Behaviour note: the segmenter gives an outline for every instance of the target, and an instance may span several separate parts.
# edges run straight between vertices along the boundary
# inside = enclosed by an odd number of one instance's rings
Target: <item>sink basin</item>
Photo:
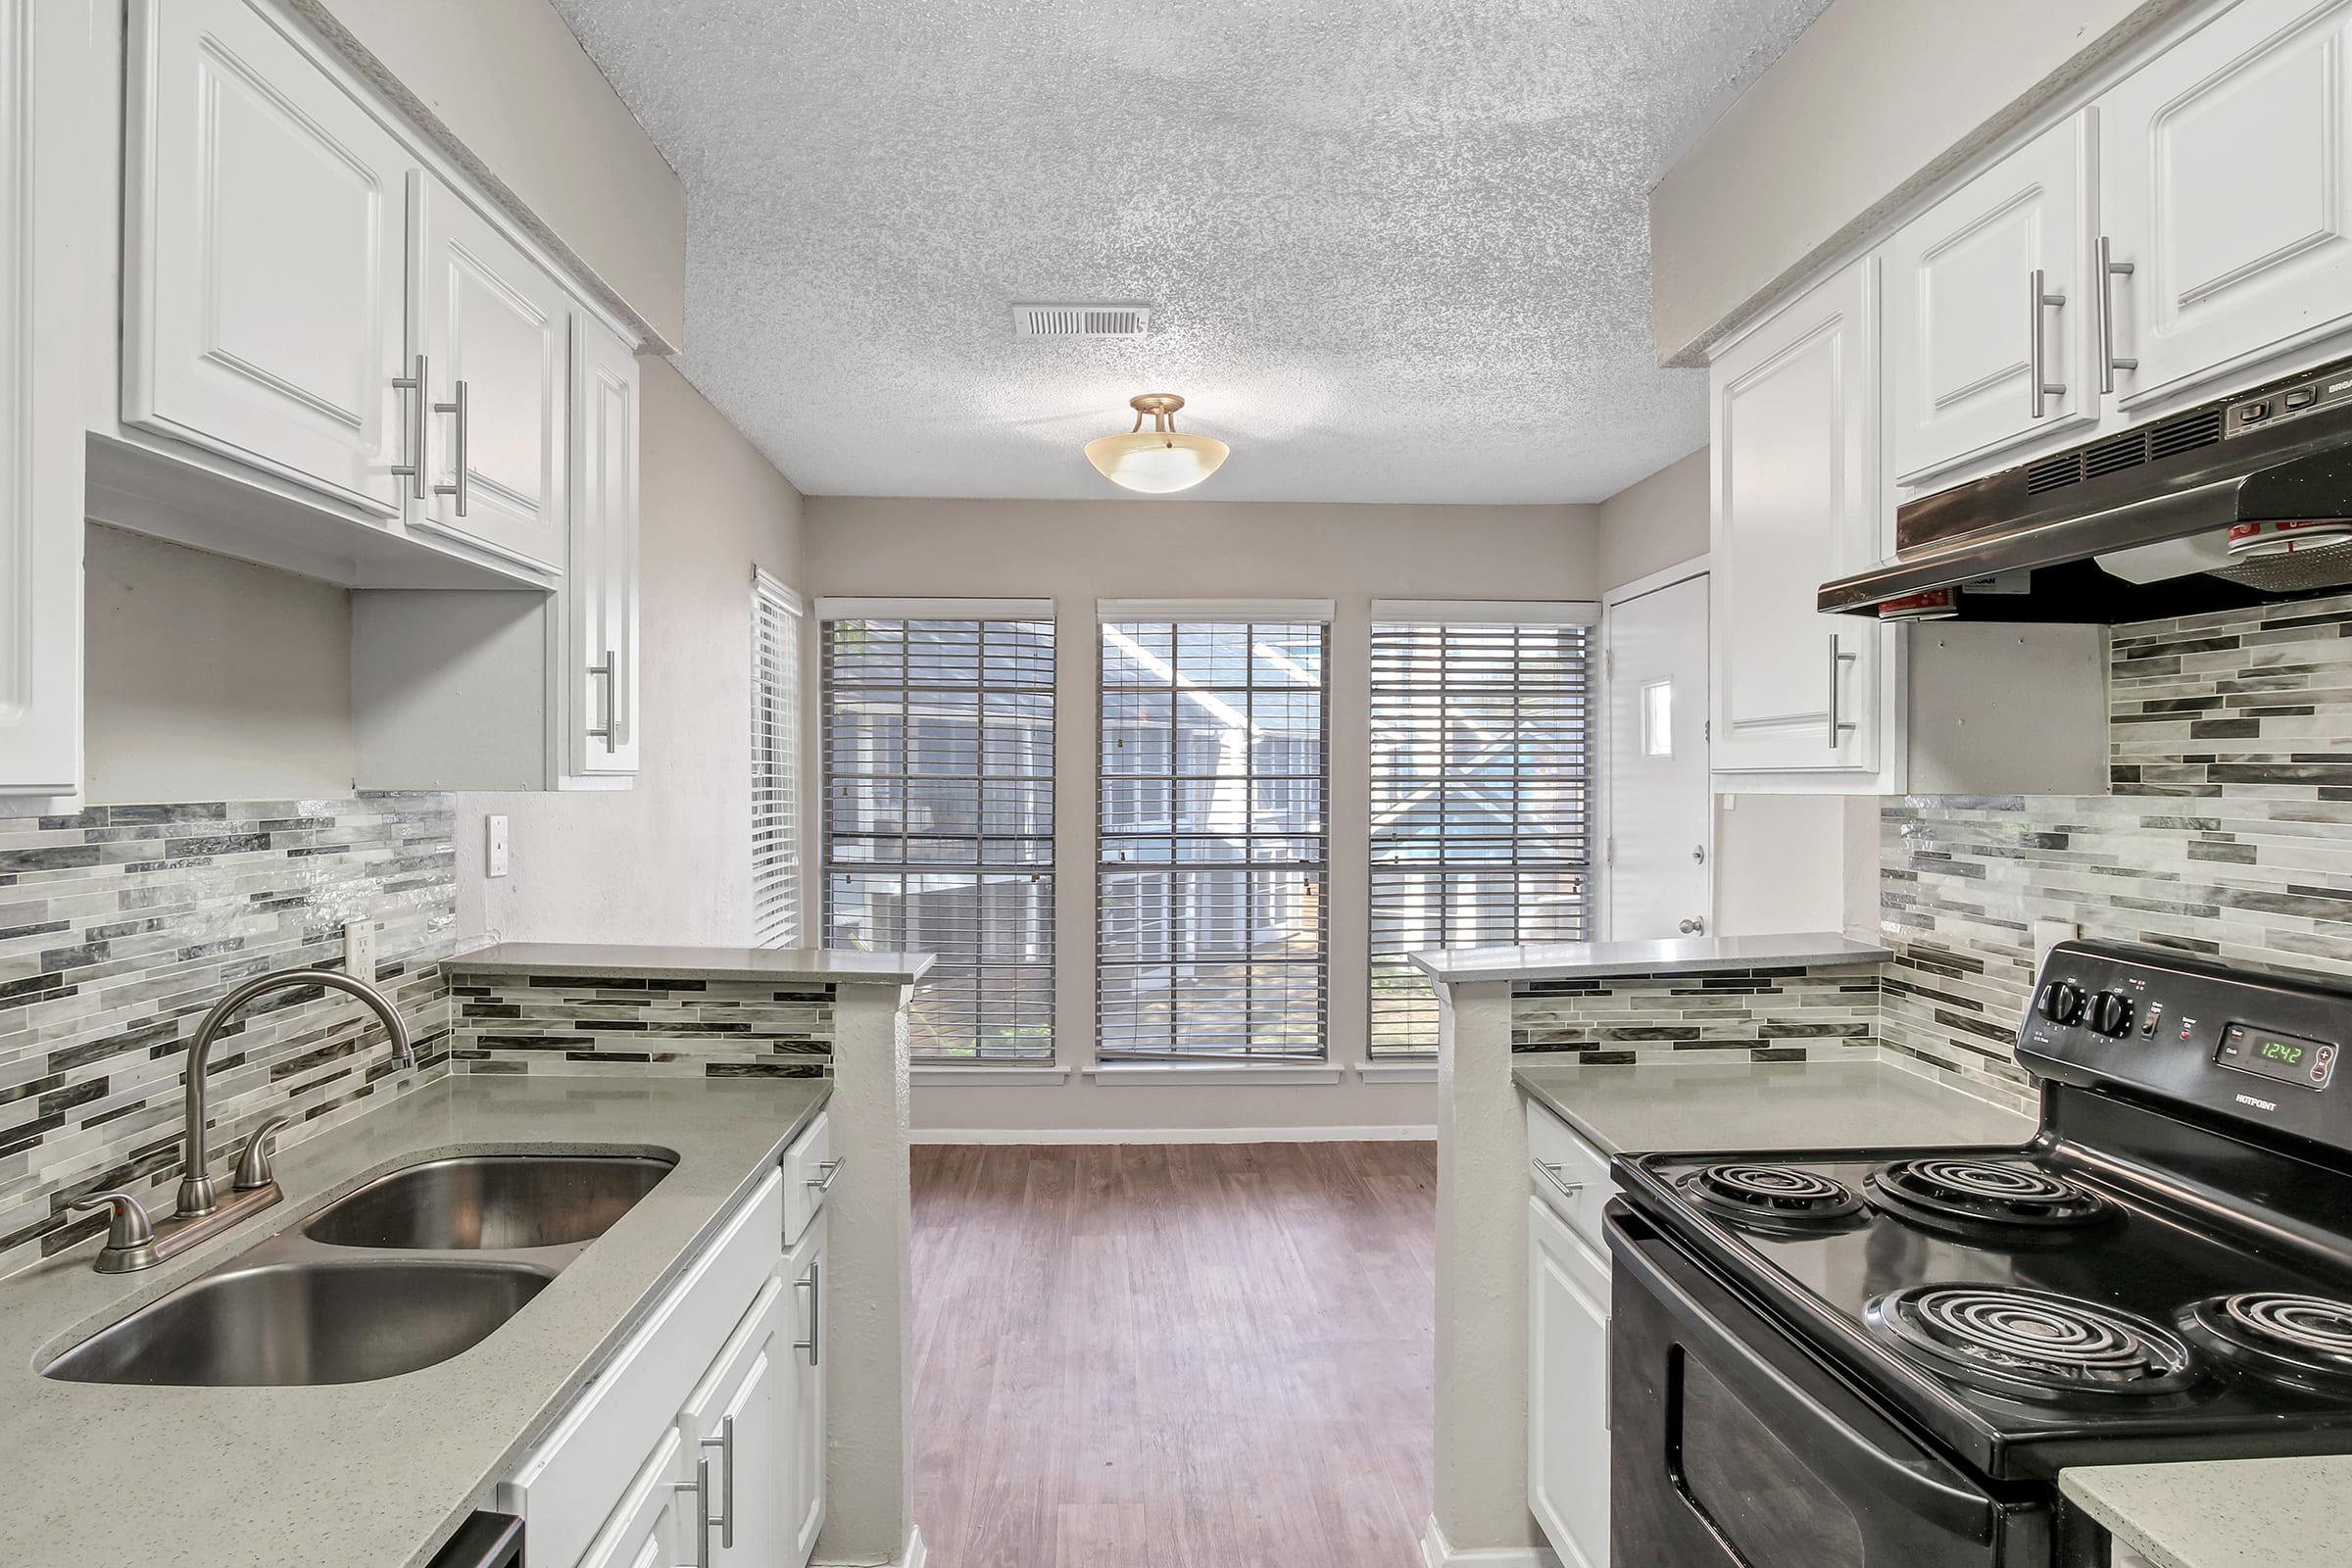
[[[642,1155],[557,1155],[515,1154],[452,1157],[396,1170],[322,1210],[304,1230],[310,1240],[333,1246],[430,1250],[512,1250],[583,1243],[602,1235],[667,1175],[675,1161]]]
[[[445,1361],[477,1344],[523,1308],[555,1276],[548,1270],[516,1262],[430,1262],[369,1258],[347,1261],[301,1261],[233,1268],[206,1276],[77,1346],[42,1369],[49,1378],[94,1383],[209,1386],[270,1386],[350,1384],[390,1377]]]

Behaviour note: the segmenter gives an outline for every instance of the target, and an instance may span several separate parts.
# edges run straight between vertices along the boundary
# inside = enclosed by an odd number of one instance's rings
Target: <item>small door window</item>
[[[1653,758],[1670,758],[1674,755],[1673,740],[1673,681],[1669,678],[1644,683],[1640,690],[1643,755]]]

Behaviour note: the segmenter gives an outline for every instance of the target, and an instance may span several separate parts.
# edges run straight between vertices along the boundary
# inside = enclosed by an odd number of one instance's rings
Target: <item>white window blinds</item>
[[[826,942],[828,947],[931,952],[938,960],[916,992],[909,1021],[911,1055],[926,1062],[1050,1060],[1053,1055],[1054,629],[1051,604],[860,601],[821,603],[826,797],[824,851]]]
[[[1152,607],[1160,618],[1131,618],[1143,606],[1105,607],[1101,631],[1101,734],[1098,996],[1099,1054],[1103,1060],[1319,1059],[1325,1053],[1326,947],[1324,909],[1328,607],[1315,619],[1290,618],[1319,607]]]
[[[1438,1045],[1438,1006],[1428,980],[1404,959],[1409,952],[1447,947],[1584,940],[1588,934],[1589,634],[1586,607],[1462,606],[1454,617],[1440,605],[1376,606],[1371,649],[1370,1050],[1374,1055],[1427,1054]]]
[[[752,849],[754,943],[764,948],[795,946],[801,934],[800,776],[800,651],[801,602],[793,592],[767,573],[754,569],[753,662],[753,828]]]

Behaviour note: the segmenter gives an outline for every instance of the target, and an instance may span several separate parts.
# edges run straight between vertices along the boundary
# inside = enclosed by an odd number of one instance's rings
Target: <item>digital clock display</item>
[[[2291,1036],[2241,1023],[2232,1023],[2225,1028],[2215,1058],[2218,1064],[2313,1090],[2324,1090],[2330,1086],[2338,1046]]]

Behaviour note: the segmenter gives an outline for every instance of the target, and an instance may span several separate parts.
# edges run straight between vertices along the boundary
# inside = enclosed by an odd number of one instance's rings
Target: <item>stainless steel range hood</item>
[[[1886,564],[1822,585],[1817,598],[1821,612],[1890,617],[1921,610],[1972,619],[2104,622],[2156,618],[2335,590],[2352,581],[2352,359],[2197,408],[1906,504],[1897,511],[1897,556]]]

